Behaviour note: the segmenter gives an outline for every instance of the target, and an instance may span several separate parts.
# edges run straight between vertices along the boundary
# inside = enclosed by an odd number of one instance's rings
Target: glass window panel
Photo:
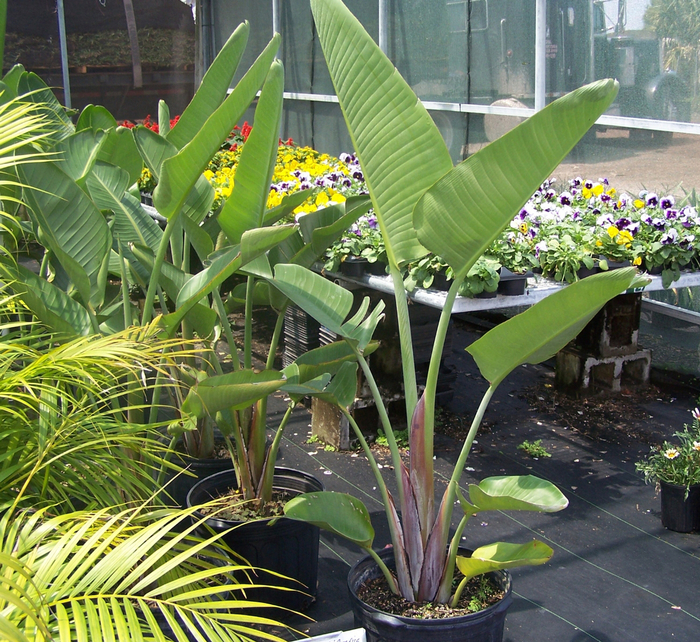
[[[134,4],[134,15],[143,87],[136,87],[132,51],[123,2],[97,2],[93,0],[71,0],[64,3],[68,63],[72,107],[79,109],[90,103],[105,105],[118,119],[139,120],[150,114],[156,119],[159,99],[165,99],[174,115],[180,113],[191,99],[194,81],[195,31],[191,8],[179,0],[156,0]],[[9,0],[7,4],[7,20],[3,72],[18,63],[37,74],[50,86],[54,87],[59,101],[64,102],[56,0]]]
[[[237,0],[233,1],[216,1],[212,3],[214,41],[214,51],[218,52],[235,29],[243,22],[247,20],[250,26],[250,33],[247,46],[232,82],[232,87],[236,84],[253,63],[272,37],[272,1],[264,2],[258,0]]]

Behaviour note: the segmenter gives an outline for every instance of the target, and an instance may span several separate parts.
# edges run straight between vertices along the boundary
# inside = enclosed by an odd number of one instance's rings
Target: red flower
[[[241,129],[241,134],[245,142],[246,141],[247,141],[252,129],[252,127],[247,123],[249,122],[245,121]]]

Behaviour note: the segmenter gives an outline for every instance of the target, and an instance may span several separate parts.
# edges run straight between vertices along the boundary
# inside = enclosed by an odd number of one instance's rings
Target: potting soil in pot
[[[424,619],[438,619],[462,616],[480,611],[503,599],[505,593],[490,577],[482,575],[469,580],[461,596],[457,607],[453,608],[447,604],[429,603],[412,603],[397,595],[392,592],[383,576],[368,581],[359,588],[357,592],[358,597],[370,606],[381,611],[404,617]],[[456,573],[454,586],[457,586],[461,578]]]
[[[231,505],[222,510],[217,507],[208,506],[200,508],[199,512],[203,515],[208,515],[215,511],[217,518],[235,521],[247,521],[261,518],[284,517],[284,506],[296,493],[280,490],[273,490],[271,501],[267,502],[258,510],[255,500],[246,501],[236,489],[232,489],[219,495],[217,499],[229,501]]]

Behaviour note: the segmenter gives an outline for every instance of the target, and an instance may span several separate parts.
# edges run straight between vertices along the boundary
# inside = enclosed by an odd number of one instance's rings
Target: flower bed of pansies
[[[606,179],[590,180],[578,177],[561,184],[554,179],[547,181],[535,192],[509,226],[492,244],[482,258],[473,266],[459,293],[467,297],[495,291],[498,286],[500,268],[505,267],[518,275],[533,270],[560,281],[572,282],[592,272],[630,264],[648,272],[661,273],[666,287],[678,278],[681,269],[699,269],[700,255],[700,218],[689,196],[678,203],[673,195],[644,191],[637,195],[616,191]],[[342,154],[337,158],[295,144],[289,139],[280,143],[267,206],[272,209],[286,196],[301,190],[311,189],[309,198],[293,212],[296,217],[325,206],[343,202],[347,197],[367,192],[359,162],[353,154]],[[385,251],[375,216],[371,211],[362,216],[326,254],[324,268],[334,273],[351,257],[365,258],[369,263],[384,263]],[[204,174],[215,189],[214,213],[222,205],[233,189],[237,162],[252,127],[247,124],[235,128]],[[438,274],[450,281],[452,271],[439,257],[428,256],[405,269],[406,288],[432,287]],[[151,191],[155,183],[147,169],[139,185],[142,191]]]

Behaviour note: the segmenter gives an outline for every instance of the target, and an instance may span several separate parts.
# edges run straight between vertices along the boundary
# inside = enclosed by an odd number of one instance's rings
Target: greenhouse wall
[[[391,0],[348,0],[347,5],[387,54],[427,108],[446,140],[454,161],[467,157],[544,105],[574,89],[599,78],[616,77],[621,87],[617,100],[568,159],[562,172],[584,174],[589,171],[622,181],[619,187],[633,191],[651,185],[694,187],[695,169],[700,161],[700,115],[698,109],[698,39],[688,24],[693,18],[693,1],[672,3],[677,15],[670,15],[664,0]],[[251,23],[251,39],[242,70],[247,67],[277,29],[282,36],[281,56],[286,68],[286,102],[282,136],[336,155],[351,148],[315,31],[308,0],[205,0],[201,1],[203,42],[210,42],[212,56],[236,26],[245,19]]]

